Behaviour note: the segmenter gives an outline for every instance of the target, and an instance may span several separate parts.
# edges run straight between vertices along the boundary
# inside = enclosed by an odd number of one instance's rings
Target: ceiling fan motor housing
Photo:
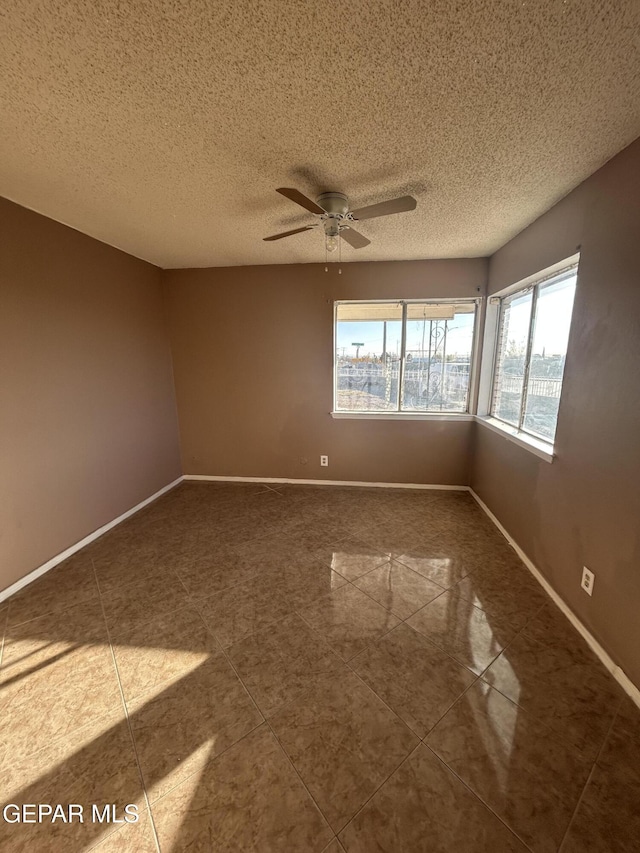
[[[324,222],[324,228],[326,236],[334,236],[338,235],[342,221],[346,218],[349,210],[348,200],[345,194],[337,192],[325,192],[318,196],[317,202],[326,212],[326,218]]]

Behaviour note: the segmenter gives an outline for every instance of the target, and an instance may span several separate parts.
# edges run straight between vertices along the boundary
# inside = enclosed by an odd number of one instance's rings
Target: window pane
[[[336,315],[336,407],[338,411],[396,411],[398,406],[400,353],[402,337],[402,303],[348,303],[338,305]]]
[[[555,433],[576,283],[576,271],[569,275],[540,287],[537,301],[524,423],[523,428],[553,442]]]
[[[475,303],[409,303],[407,307],[406,354],[402,393],[402,411],[437,412],[465,412],[468,407],[469,384],[475,316]]]
[[[515,294],[502,300],[498,350],[495,376],[492,415],[518,427],[522,400],[526,356],[532,303],[532,291]]]

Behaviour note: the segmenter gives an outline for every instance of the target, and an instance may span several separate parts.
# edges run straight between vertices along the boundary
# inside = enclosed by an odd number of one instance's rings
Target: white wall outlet
[[[320,465],[323,467],[328,467],[329,464],[327,455],[321,455],[320,458]]]
[[[581,584],[582,589],[590,596],[592,595],[595,581],[595,574],[587,568],[583,566],[583,570]]]

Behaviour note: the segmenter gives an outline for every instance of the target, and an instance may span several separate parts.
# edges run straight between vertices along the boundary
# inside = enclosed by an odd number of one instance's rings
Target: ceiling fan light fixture
[[[326,251],[330,253],[334,252],[338,247],[339,238],[338,235],[331,234],[327,234],[325,243],[326,247]]]

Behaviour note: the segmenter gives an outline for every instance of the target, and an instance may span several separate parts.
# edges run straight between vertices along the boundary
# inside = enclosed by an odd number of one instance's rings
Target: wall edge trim
[[[0,602],[5,600],[43,575],[63,561],[92,542],[172,489],[182,482],[184,477],[180,476],[150,496],[94,531],[56,555],[9,586],[0,591]]]
[[[467,491],[471,488],[466,485],[409,484],[405,483],[359,481],[325,480],[286,478],[252,477],[184,474],[182,478],[186,481],[212,481],[285,484],[346,486],[357,487],[390,488],[460,491]]]
[[[551,585],[489,508],[470,486],[469,492],[478,504],[514,549],[519,557],[553,602],[562,612],[572,625],[583,638],[605,667],[639,708],[640,706],[640,690],[605,650]]]

